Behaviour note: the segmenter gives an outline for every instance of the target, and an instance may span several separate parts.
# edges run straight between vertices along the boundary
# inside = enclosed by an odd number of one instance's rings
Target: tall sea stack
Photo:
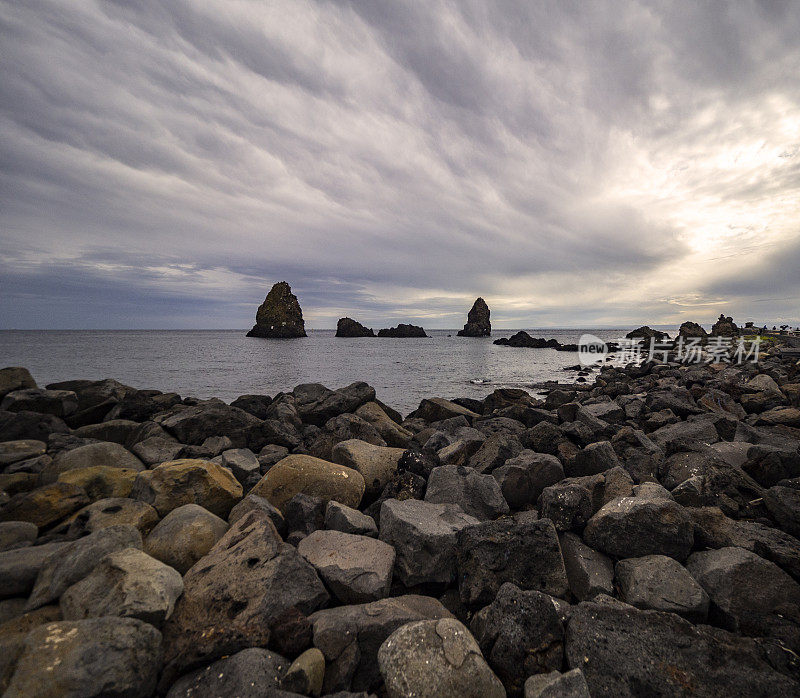
[[[490,312],[489,308],[483,298],[478,297],[475,301],[471,309],[468,314],[467,322],[462,330],[458,332],[458,336],[471,337],[487,337],[491,335]]]
[[[248,337],[270,338],[291,338],[306,337],[302,312],[297,298],[291,291],[290,285],[286,282],[279,282],[274,285],[257,311],[256,324],[247,334]]]

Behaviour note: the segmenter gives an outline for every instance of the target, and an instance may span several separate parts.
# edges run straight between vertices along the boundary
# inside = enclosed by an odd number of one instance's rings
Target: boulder
[[[378,534],[378,528],[373,518],[357,510],[334,501],[328,501],[325,512],[324,525],[326,529],[352,534],[376,538]]]
[[[732,317],[727,317],[722,314],[721,313],[716,323],[712,326],[711,335],[714,336],[718,336],[739,337],[739,328],[733,321]]]
[[[132,498],[150,504],[163,516],[182,505],[194,503],[221,517],[226,517],[232,508],[242,497],[242,487],[229,470],[213,462],[199,459],[182,459],[164,463],[151,470],[140,472],[135,481],[131,494]]]
[[[348,317],[338,319],[335,337],[355,338],[362,337],[376,337],[373,330]]]
[[[405,595],[381,600],[367,604],[345,606],[317,611],[309,617],[313,627],[313,643],[325,656],[327,663],[323,687],[325,694],[340,691],[376,691],[381,686],[381,676],[378,669],[377,655],[380,647],[387,637],[398,628],[408,623],[428,619],[451,618],[450,614],[438,600],[427,596]]]
[[[575,482],[563,481],[543,489],[540,499],[540,508],[541,516],[551,520],[557,531],[582,530],[592,515],[592,502],[589,490]]]
[[[406,449],[414,433],[404,428],[387,415],[386,411],[376,402],[372,401],[364,404],[357,408],[355,412],[356,415],[372,425],[389,446]]]
[[[375,400],[375,389],[364,382],[355,382],[343,388],[331,390],[320,384],[305,384],[295,387],[293,392],[297,412],[304,423],[320,426],[326,425],[329,420],[340,415],[355,412],[358,408],[367,403]]]
[[[30,522],[18,521],[6,521],[0,523],[0,552],[26,546],[34,542],[38,535],[38,527]]]
[[[42,472],[42,482],[46,484],[57,481],[61,474],[74,469],[102,466],[139,471],[145,470],[145,465],[133,454],[121,445],[111,442],[99,442],[85,445],[60,453],[53,459],[52,463],[44,468]]]
[[[274,465],[250,492],[266,499],[280,510],[284,510],[286,505],[296,494],[301,493],[320,497],[325,501],[334,500],[355,508],[358,507],[365,490],[365,482],[361,473],[350,468],[305,455],[290,455]]]
[[[622,466],[612,444],[608,441],[599,441],[588,445],[577,453],[567,469],[567,475],[574,476],[582,476],[598,474],[610,469]]]
[[[44,455],[46,451],[46,444],[42,441],[30,439],[21,439],[23,440],[8,441],[0,443],[0,468],[3,468],[14,463]]]
[[[4,696],[8,698],[26,698],[33,695],[39,698],[81,698],[117,696],[149,696],[154,692],[160,664],[161,644],[161,633],[150,624],[131,618],[102,617],[83,620],[53,622],[35,628],[28,635],[9,686]]]
[[[61,390],[46,390],[35,388],[18,390],[7,393],[0,403],[0,410],[15,412],[27,411],[48,414],[61,418],[67,417],[75,412],[78,407],[77,397],[74,392]]]
[[[477,519],[464,513],[460,507],[454,504],[437,504],[411,499],[403,500],[389,499],[383,502],[380,512],[380,539],[394,547],[396,554],[395,571],[399,580],[408,587],[427,582],[449,583],[455,578],[455,553],[457,532],[467,526],[478,523]]]
[[[614,591],[613,579],[614,575],[614,564],[607,556],[589,547],[574,533],[566,532],[559,535],[559,540],[567,576],[571,593],[580,601],[589,600],[600,594],[612,595]]]
[[[661,555],[649,555],[643,557],[621,560],[616,564],[615,575],[621,599],[637,608],[676,613],[695,623],[704,623],[708,614],[709,602],[708,595],[683,566],[672,558]]]
[[[800,537],[800,489],[777,485],[768,489],[764,494],[764,503],[771,517],[778,525],[784,531],[795,537]]]
[[[164,462],[175,460],[179,455],[184,447],[184,445],[171,438],[166,438],[154,436],[145,439],[137,443],[131,447],[132,453],[148,466],[152,467]]]
[[[280,683],[283,690],[291,691],[291,695],[320,696],[322,689],[325,670],[325,657],[318,648],[309,648],[293,661]]]
[[[165,667],[161,685],[169,686],[177,675],[201,664],[249,647],[265,646],[270,641],[271,629],[279,619],[293,607],[301,613],[308,614],[325,605],[330,597],[312,566],[291,546],[282,542],[274,527],[267,517],[253,511],[237,521],[202,560],[184,575],[184,593],[177,601],[174,612],[164,625]]]
[[[463,512],[481,521],[492,520],[509,512],[509,507],[503,496],[499,483],[492,475],[482,475],[469,467],[452,465],[445,465],[433,469],[428,480],[425,501],[438,504],[457,504]]]
[[[508,583],[502,585],[494,601],[474,615],[470,628],[490,666],[503,683],[509,696],[522,696],[525,681],[528,676],[556,670],[562,667],[564,631],[558,614],[551,597],[538,591],[523,591],[512,584]]]
[[[226,436],[231,440],[231,446],[242,447],[250,445],[251,433],[264,426],[264,422],[246,411],[226,404],[219,400],[210,400],[199,404],[190,406],[178,404],[168,412],[155,418],[165,430],[183,444],[200,445],[209,437]]]
[[[172,686],[167,694],[167,698],[197,698],[204,696],[219,698],[263,698],[266,690],[278,688],[290,664],[284,657],[264,649],[254,647],[242,650],[217,661],[202,669],[191,672],[177,680]]]
[[[485,605],[493,600],[502,585],[508,581],[524,590],[539,590],[556,597],[564,597],[569,589],[564,563],[555,529],[550,520],[520,521],[505,518],[497,521],[481,523],[466,527],[459,531],[457,538],[457,567],[460,596],[463,603],[470,607]]]
[[[238,396],[230,405],[242,409],[251,414],[259,419],[268,419],[270,412],[270,407],[272,403],[272,399],[269,395],[250,394]]]
[[[261,477],[259,460],[253,452],[248,449],[244,448],[242,449],[230,449],[223,451],[219,457],[221,466],[229,469],[244,488],[249,488],[256,484]]]
[[[386,447],[386,443],[375,428],[369,423],[354,414],[342,414],[328,420],[322,430],[315,427],[309,429],[310,434],[307,440],[307,450],[309,455],[328,461],[332,460],[333,449],[341,442],[355,439],[377,446]]]
[[[132,490],[134,482],[138,474],[137,470],[107,466],[94,466],[65,471],[59,475],[58,481],[78,486],[84,490],[91,501],[95,501],[110,498],[125,498],[129,496]]]
[[[581,669],[574,669],[563,674],[557,670],[546,674],[537,674],[529,677],[526,681],[524,687],[524,698],[590,698],[589,689]]]
[[[379,330],[377,337],[402,338],[423,338],[428,336],[422,327],[409,324],[400,323],[395,327],[387,328]]]
[[[688,571],[707,593],[712,603],[711,617],[728,629],[755,636],[770,636],[779,638],[795,652],[800,651],[800,585],[776,565],[749,551],[734,546],[720,549],[695,552],[688,558],[687,565]]]
[[[503,434],[494,434],[486,439],[480,447],[468,460],[468,465],[481,473],[486,474],[492,473],[496,468],[502,466],[509,460],[520,454],[523,448],[519,440],[514,437]]]
[[[127,548],[109,554],[83,579],[65,590],[60,599],[60,606],[64,620],[78,620],[91,617],[112,616],[135,618],[159,627],[172,613],[175,602],[183,590],[183,582],[180,573],[136,548]]]
[[[0,369],[0,399],[4,398],[7,394],[13,391],[29,389],[36,389],[37,386],[29,371],[23,367],[8,367]]]
[[[34,585],[41,569],[50,556],[64,548],[68,544],[59,542],[38,545],[25,546],[0,552],[0,598],[23,596],[28,596]]]
[[[369,499],[377,498],[391,478],[397,472],[398,462],[404,452],[404,448],[392,448],[384,446],[377,446],[358,439],[350,439],[338,443],[333,447],[331,456],[333,462],[354,469],[362,475],[365,483],[365,496]]]
[[[118,525],[99,530],[64,546],[44,561],[37,576],[36,581],[26,606],[29,611],[57,600],[66,589],[86,577],[107,554],[129,548],[142,549],[141,535],[135,527],[128,525]]]
[[[323,527],[327,502],[319,497],[298,493],[287,503],[283,512],[287,530],[290,534],[297,534],[292,537],[287,537],[287,541],[295,545],[303,537]]]
[[[381,646],[378,652],[378,663],[385,685],[388,698],[452,696],[483,698],[504,698],[505,692],[502,684],[486,663],[475,640],[466,628],[455,619],[446,618],[438,620],[427,620],[406,624],[390,635]]]
[[[197,504],[185,504],[169,512],[152,530],[144,542],[144,551],[149,555],[176,570],[183,575],[199,560],[208,553],[211,549],[227,531],[229,527],[227,522]]]
[[[561,463],[555,456],[524,449],[515,456],[506,460],[504,464],[493,469],[491,474],[500,484],[502,494],[512,509],[518,509],[528,504],[532,504],[536,502],[544,489],[561,481],[564,477],[564,471]]]
[[[297,298],[291,291],[290,285],[286,282],[278,282],[271,288],[264,301],[259,307],[256,316],[256,325],[247,333],[247,337],[272,338],[290,338],[307,337],[302,312]]]
[[[24,492],[14,495],[0,510],[0,521],[26,521],[34,524],[41,529],[45,528],[61,520],[91,502],[84,490],[76,485],[61,482],[57,482],[36,489],[29,492]]]
[[[451,401],[441,398],[432,398],[428,399],[423,399],[417,409],[409,415],[409,418],[420,418],[427,422],[436,422],[454,417],[462,416],[466,418],[467,422],[471,423],[473,419],[481,416],[471,410]]]
[[[395,558],[395,551],[391,546],[379,540],[372,538],[329,530],[316,530],[299,542],[297,550],[312,565],[334,595],[343,603],[368,603],[388,596]]]
[[[490,311],[486,303],[483,298],[478,297],[475,301],[471,309],[468,314],[467,321],[462,330],[458,332],[458,336],[471,337],[487,337],[491,335]]]
[[[691,519],[683,507],[670,499],[648,499],[637,497],[622,497],[605,504],[587,523],[583,536],[585,541],[592,547],[614,557],[623,558],[650,555],[665,555],[680,560],[685,560],[693,545],[693,527]]]
[[[708,698],[727,695],[791,696],[797,692],[798,684],[772,667],[763,647],[752,640],[706,626],[695,626],[675,614],[642,610],[617,602],[610,603],[584,602],[571,608],[566,633],[565,655],[567,668],[583,671],[592,698],[612,698],[656,695],[661,696],[700,696]]]
[[[62,620],[61,613],[58,606],[51,605],[26,613],[21,609],[10,618],[4,618],[0,624],[0,694],[4,695],[14,671],[17,661],[24,647],[25,640],[29,632],[36,627],[56,621]],[[24,607],[24,600],[14,599],[3,602],[4,607],[21,600]]]
[[[679,329],[678,336],[686,338],[705,338],[708,334],[704,328],[696,322],[686,321],[681,324]]]
[[[16,412],[11,412],[4,410],[0,410],[0,441],[25,440],[32,440],[47,441],[51,434],[65,434],[69,432],[69,428],[62,419],[53,415],[28,411]]]
[[[249,494],[233,507],[228,517],[228,523],[232,525],[241,518],[254,511],[264,515],[271,520],[277,531],[283,538],[287,531],[286,521],[282,513],[268,501],[264,498],[253,494]]]

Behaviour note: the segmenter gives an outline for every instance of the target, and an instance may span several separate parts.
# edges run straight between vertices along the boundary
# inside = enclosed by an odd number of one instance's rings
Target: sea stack
[[[739,335],[739,327],[733,322],[733,318],[729,316],[727,317],[722,314],[721,313],[716,323],[712,326],[711,335],[716,336],[729,336],[731,337]]]
[[[471,309],[468,314],[467,322],[462,330],[458,332],[458,336],[469,337],[487,337],[491,335],[490,312],[488,306],[482,297],[478,297],[475,301]]]
[[[348,317],[345,317],[338,320],[337,325],[336,337],[354,338],[355,337],[376,337],[373,330]]]
[[[428,337],[423,327],[401,323],[398,326],[379,330],[378,337],[403,338],[423,338]]]
[[[704,338],[708,336],[708,334],[704,328],[697,323],[691,321],[687,321],[682,323],[679,329],[679,336],[687,338]]]
[[[670,339],[667,333],[652,329],[648,326],[642,326],[630,332],[626,336],[627,339],[642,339],[647,340],[654,339],[659,342]]]
[[[302,312],[297,298],[291,291],[290,285],[286,282],[279,282],[274,285],[257,311],[256,324],[247,334],[248,337],[270,338],[291,338],[306,337]]]

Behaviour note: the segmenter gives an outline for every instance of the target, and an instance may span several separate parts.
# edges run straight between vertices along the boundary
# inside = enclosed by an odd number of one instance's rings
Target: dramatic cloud
[[[355,1],[172,0],[168,2],[0,0],[0,35],[3,63],[0,85],[0,327],[247,327],[271,283],[286,279],[299,296],[310,327],[330,327],[345,313],[376,327],[406,319],[434,327],[457,327],[477,294],[488,298],[496,326],[518,327],[711,321],[721,311],[758,322],[797,322],[800,315],[800,15],[792,1],[722,3],[461,1]]]

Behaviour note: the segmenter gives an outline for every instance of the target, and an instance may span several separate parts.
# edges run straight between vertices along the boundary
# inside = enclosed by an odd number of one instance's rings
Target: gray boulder
[[[800,537],[800,489],[778,485],[768,489],[764,494],[764,503],[770,515],[780,528],[794,537]]]
[[[361,473],[366,485],[365,496],[369,499],[376,498],[397,471],[399,461],[404,452],[404,448],[393,448],[371,444],[359,439],[350,439],[336,444],[332,449],[331,456],[333,462],[349,467]]]
[[[20,521],[5,521],[0,523],[0,552],[29,545],[35,541],[38,535],[38,527],[32,523]]]
[[[504,687],[486,663],[475,640],[466,628],[458,620],[445,618],[440,620],[419,621],[402,626],[386,639],[378,653],[378,662],[385,684],[388,698],[453,696],[482,698],[505,697]]]
[[[304,424],[313,424],[319,426],[325,425],[330,419],[346,413],[354,413],[360,406],[375,400],[375,389],[363,382],[356,382],[346,387],[335,390],[331,390],[319,384],[306,384],[297,386],[293,391],[297,411]]]
[[[0,400],[12,391],[37,388],[36,383],[28,370],[23,367],[8,367],[0,369]]]
[[[589,689],[581,669],[574,669],[563,674],[558,671],[553,671],[546,674],[538,674],[531,676],[526,680],[524,688],[524,698],[590,698]]]
[[[457,504],[436,504],[412,499],[402,500],[390,499],[383,502],[380,512],[380,539],[395,548],[396,554],[395,570],[399,580],[408,586],[429,582],[451,583],[455,574],[456,533],[467,526],[478,523],[477,519],[464,513]]]
[[[312,565],[334,595],[343,603],[368,603],[388,596],[395,558],[395,550],[391,546],[379,540],[372,538],[329,530],[324,531],[318,530],[305,537],[298,545],[297,551]]]
[[[27,546],[0,552],[0,598],[27,596],[32,590],[41,569],[50,556],[65,548],[69,544],[58,542],[34,546]]]
[[[554,456],[525,449],[521,451],[514,457],[506,460],[504,464],[494,469],[491,474],[500,484],[502,494],[512,509],[518,509],[528,504],[536,503],[544,488],[560,482],[564,477],[564,470],[560,461]]]
[[[614,566],[612,561],[604,554],[594,550],[588,546],[574,533],[566,532],[558,535],[570,589],[573,595],[580,601],[589,600],[600,594],[613,595],[614,589],[613,581],[614,573]]]
[[[610,441],[599,441],[590,444],[576,454],[569,467],[567,474],[571,476],[581,476],[598,474],[610,469],[621,466],[620,461]]]
[[[373,518],[357,510],[334,501],[330,501],[326,506],[324,524],[326,529],[357,535],[368,536],[374,538],[378,537],[378,528]]]
[[[469,467],[452,465],[445,465],[433,469],[428,480],[425,501],[440,504],[458,504],[466,514],[480,520],[492,520],[509,512],[509,507],[504,498],[497,480],[491,475],[482,475]]]
[[[164,462],[172,461],[178,457],[184,447],[182,444],[173,439],[155,436],[144,439],[131,447],[132,453],[148,466],[152,467]]]
[[[565,481],[543,489],[540,499],[541,517],[551,519],[557,531],[582,530],[592,515],[592,503],[589,490],[574,482]]]
[[[183,582],[180,573],[138,549],[130,548],[110,553],[84,578],[64,591],[59,602],[65,620],[76,620],[93,617],[112,616],[136,618],[158,627],[171,615],[175,602],[183,590]]]
[[[31,439],[24,439],[19,440],[0,442],[0,468],[3,468],[14,463],[44,455],[46,451],[46,443],[42,441]]]
[[[134,455],[121,445],[111,442],[99,442],[89,444],[61,453],[54,458],[51,465],[45,467],[42,473],[42,483],[48,483],[55,482],[60,474],[72,470],[98,466],[107,466],[138,471],[145,470],[145,465]]]
[[[242,484],[245,490],[249,489],[257,483],[261,477],[259,460],[253,452],[246,448],[240,448],[238,449],[230,449],[223,451],[219,457],[221,465],[229,469],[237,480]]]
[[[249,494],[231,509],[227,522],[231,525],[252,511],[254,511],[270,519],[281,537],[285,537],[287,531],[287,527],[285,519],[282,513],[266,499],[254,494]]]
[[[683,566],[674,559],[661,555],[651,555],[642,557],[626,559],[618,562],[615,569],[616,580],[622,600],[638,608],[676,613],[695,623],[704,623],[708,614],[709,602],[708,595]]]
[[[34,388],[11,391],[5,395],[0,402],[0,410],[15,412],[27,411],[53,415],[60,418],[67,417],[78,410],[78,398],[74,392],[62,390],[50,390]]]

